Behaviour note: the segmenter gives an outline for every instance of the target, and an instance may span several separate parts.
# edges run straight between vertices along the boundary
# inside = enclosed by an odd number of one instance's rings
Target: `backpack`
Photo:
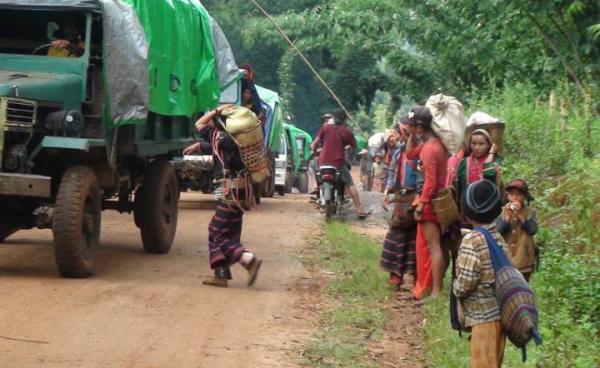
[[[481,227],[474,228],[485,237],[488,247],[495,274],[495,282],[494,286],[497,301],[505,334],[514,345],[522,349],[522,357],[524,362],[526,359],[526,344],[533,338],[537,345],[542,344],[542,339],[538,331],[538,314],[536,306],[535,296],[529,285],[519,271],[512,266],[501,247],[487,230]]]

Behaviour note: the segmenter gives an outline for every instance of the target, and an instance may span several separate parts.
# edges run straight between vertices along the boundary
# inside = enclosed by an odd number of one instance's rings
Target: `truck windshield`
[[[75,12],[61,12],[18,10],[1,10],[0,15],[0,53],[11,54],[25,54],[46,55],[56,57],[76,57],[81,56],[85,46],[84,40],[86,19],[84,14]],[[54,46],[50,45],[54,41]]]

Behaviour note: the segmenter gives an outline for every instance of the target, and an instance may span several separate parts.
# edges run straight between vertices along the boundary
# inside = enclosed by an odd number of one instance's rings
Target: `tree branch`
[[[568,74],[572,77],[584,97],[587,93],[587,89],[584,83],[578,76],[576,72],[568,62],[562,56],[558,47],[552,40],[543,28],[537,19],[529,12],[523,8],[522,9],[528,18],[529,18],[543,38],[547,44],[552,50],[560,60]]]

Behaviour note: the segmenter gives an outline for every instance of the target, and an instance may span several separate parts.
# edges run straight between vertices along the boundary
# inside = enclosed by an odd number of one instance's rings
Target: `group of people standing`
[[[444,277],[450,264],[454,265],[452,272],[452,298],[462,312],[459,321],[463,329],[472,331],[471,367],[501,367],[504,344],[499,307],[495,298],[494,276],[486,239],[482,233],[471,229],[486,229],[504,250],[512,264],[529,281],[535,265],[537,252],[533,239],[537,229],[535,212],[529,205],[533,198],[524,179],[513,179],[505,187],[501,175],[502,159],[498,153],[498,147],[489,131],[483,125],[475,128],[466,138],[461,150],[452,156],[434,131],[432,114],[427,107],[419,106],[414,108],[393,127],[390,137],[393,147],[390,152],[390,160],[384,192],[384,206],[393,206],[393,215],[383,245],[380,263],[382,268],[389,273],[389,283],[399,291],[412,292],[408,298],[419,301],[428,296],[435,297],[442,291]],[[460,219],[447,226],[440,221],[434,202],[442,192],[451,193],[460,213]]]

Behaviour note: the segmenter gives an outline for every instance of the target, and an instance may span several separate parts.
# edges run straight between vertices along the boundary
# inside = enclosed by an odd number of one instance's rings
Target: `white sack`
[[[480,125],[484,125],[500,123],[504,124],[504,122],[499,119],[481,111],[477,111],[470,116],[467,122],[467,127],[475,126]]]
[[[437,136],[441,139],[443,143],[452,155],[456,154],[461,148],[464,138],[466,127],[466,120],[463,105],[454,97],[441,94],[431,96],[427,101],[426,105],[429,109],[433,117],[432,127]]]
[[[382,148],[385,142],[385,133],[381,132],[380,132],[373,134],[368,140],[368,147],[373,148],[379,149]]]

